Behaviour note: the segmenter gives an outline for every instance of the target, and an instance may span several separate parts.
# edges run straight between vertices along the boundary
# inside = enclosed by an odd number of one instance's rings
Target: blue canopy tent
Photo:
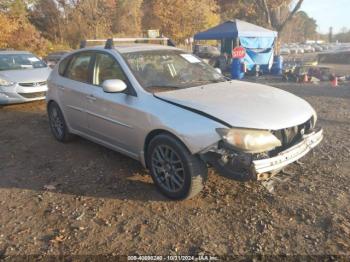
[[[202,32],[195,34],[194,40],[221,40],[222,44],[222,51],[231,54],[233,46],[240,45],[246,48],[247,52],[244,60],[247,66],[248,70],[252,70],[257,63],[263,68],[270,69],[273,61],[273,51],[275,40],[277,36],[277,32],[273,31],[267,29],[241,20],[235,19],[226,22]]]

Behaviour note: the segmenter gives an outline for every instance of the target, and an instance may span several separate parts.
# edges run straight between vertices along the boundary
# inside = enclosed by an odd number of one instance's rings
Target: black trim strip
[[[199,110],[194,109],[190,107],[185,106],[171,101],[161,98],[155,95],[153,96],[158,99],[168,103],[184,109],[198,114],[202,116],[206,117],[210,119],[226,126],[230,128],[232,128],[232,126],[226,122],[211,115],[206,113]]]

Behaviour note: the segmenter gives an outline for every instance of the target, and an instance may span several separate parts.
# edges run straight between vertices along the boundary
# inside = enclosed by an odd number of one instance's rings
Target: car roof
[[[31,52],[27,51],[13,51],[15,50],[9,51],[9,50],[7,51],[0,51],[0,54],[32,54]]]
[[[114,47],[115,50],[121,53],[130,53],[143,51],[147,51],[166,50],[182,50],[175,47],[167,46],[163,45],[149,44],[127,44],[123,45],[118,45]],[[107,50],[103,47],[105,46],[95,46],[93,47],[89,47],[81,49],[79,50]]]
[[[68,50],[59,50],[61,51],[56,51],[48,53],[48,55],[55,54],[59,54],[72,52]]]

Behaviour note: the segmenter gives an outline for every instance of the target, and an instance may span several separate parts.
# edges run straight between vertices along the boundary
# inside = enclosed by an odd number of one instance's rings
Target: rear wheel
[[[67,142],[71,141],[74,137],[74,135],[70,133],[69,132],[63,115],[57,103],[55,102],[50,102],[49,106],[48,107],[48,112],[50,128],[52,133],[57,140],[61,142]]]
[[[174,199],[186,199],[193,197],[201,191],[207,178],[207,170],[206,165],[198,156],[192,155],[182,143],[170,135],[162,134],[152,139],[148,147],[147,154],[147,163],[153,180],[160,192],[169,198]]]

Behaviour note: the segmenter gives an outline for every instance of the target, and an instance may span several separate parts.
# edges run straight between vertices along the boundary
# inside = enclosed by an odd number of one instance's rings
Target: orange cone
[[[331,82],[333,88],[336,88],[338,85],[338,78],[335,76],[333,80]]]
[[[306,73],[304,76],[303,82],[306,83],[308,82],[308,75]]]

